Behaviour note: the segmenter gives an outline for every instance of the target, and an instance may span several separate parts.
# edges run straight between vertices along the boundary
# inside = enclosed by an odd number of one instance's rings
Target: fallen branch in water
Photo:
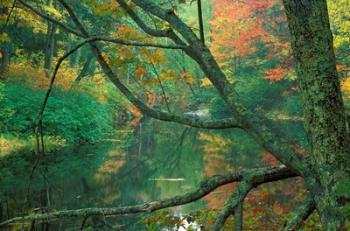
[[[297,176],[297,175],[286,167],[282,165],[275,167],[261,168],[251,169],[229,174],[212,176],[201,183],[198,189],[183,195],[161,200],[154,201],[131,206],[108,208],[86,208],[74,210],[70,210],[51,212],[43,214],[38,214],[19,217],[16,217],[0,223],[0,228],[10,224],[19,222],[39,220],[48,220],[72,217],[83,217],[99,215],[106,216],[113,216],[149,212],[185,204],[198,200],[205,196],[217,188],[221,186],[229,183],[241,181],[249,178],[254,188],[255,187],[263,183],[271,182]]]

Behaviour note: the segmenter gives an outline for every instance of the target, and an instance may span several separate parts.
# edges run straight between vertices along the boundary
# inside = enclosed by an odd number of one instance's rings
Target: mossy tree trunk
[[[349,177],[350,158],[349,153],[348,135],[346,127],[346,117],[340,89],[340,84],[336,69],[336,62],[333,47],[333,40],[330,28],[327,10],[327,5],[325,0],[284,0],[285,9],[291,34],[292,46],[303,104],[305,120],[305,127],[308,135],[308,139],[310,146],[310,174],[305,177],[307,186],[311,193],[316,204],[316,208],[320,217],[324,230],[341,230],[345,220],[346,215],[342,212],[342,208],[348,204],[347,196],[340,193],[339,188],[347,182],[350,182]]]

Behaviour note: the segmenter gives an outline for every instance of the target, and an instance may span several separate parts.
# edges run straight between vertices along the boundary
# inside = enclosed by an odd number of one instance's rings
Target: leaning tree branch
[[[240,182],[237,189],[235,191],[230,198],[226,203],[224,207],[220,212],[216,219],[215,223],[211,229],[211,231],[220,231],[221,229],[224,225],[227,219],[230,215],[235,213],[235,211],[243,202],[246,196],[252,188],[253,186],[251,180],[247,179],[245,180]]]
[[[176,44],[181,45],[185,45],[185,44],[176,34],[172,29],[162,30],[154,29],[148,26],[147,25],[134,11],[124,0],[116,0],[116,1],[126,12],[139,27],[146,33],[152,36],[157,37],[165,37],[170,39],[174,41]]]
[[[228,105],[237,121],[243,125],[243,129],[259,144],[267,151],[276,157],[279,161],[292,169],[302,175],[306,175],[306,172],[310,170],[304,166],[304,159],[300,156],[288,145],[289,143],[286,138],[279,135],[271,129],[266,116],[256,114],[244,106],[238,94],[221,69],[213,56],[207,46],[205,46],[194,32],[172,11],[168,11],[163,9],[150,0],[132,0],[137,6],[159,18],[169,23],[186,41],[189,45],[189,48],[184,50],[187,55],[197,62],[200,67],[210,80]]]
[[[107,63],[104,59],[95,42],[100,40],[108,42],[112,42],[125,45],[136,46],[147,46],[160,47],[172,49],[183,49],[182,45],[174,46],[168,46],[159,44],[143,43],[121,40],[105,37],[89,37],[88,35],[84,36],[80,33],[73,33],[81,37],[85,37],[85,41],[91,44],[95,47],[94,52],[97,56],[102,68],[104,72],[111,81],[126,97],[130,102],[140,109],[141,112],[151,117],[159,120],[166,121],[174,122],[185,125],[198,128],[215,129],[240,128],[240,126],[234,118],[220,119],[214,120],[207,119],[203,119],[196,117],[185,115],[179,115],[169,114],[165,112],[161,111],[157,111],[150,108],[145,104],[133,95],[130,91],[117,77],[113,72]],[[33,12],[46,19],[61,26],[69,32],[71,32],[66,26],[62,26],[60,22],[46,15],[41,13],[37,10],[25,3],[24,6],[33,11]],[[18,0],[21,2],[23,0]]]
[[[153,118],[160,120],[179,123],[199,128],[219,129],[228,128],[241,128],[240,124],[233,118],[224,119],[218,120],[213,120],[201,119],[197,117],[190,116],[184,115],[177,115],[166,113],[167,112],[153,110],[135,96],[120,80],[112,70],[106,61],[97,45],[93,40],[89,42],[95,55],[100,64],[102,69],[111,82],[121,91],[128,100],[138,108],[139,108],[141,112]],[[62,4],[69,14],[72,20],[83,35],[84,37],[89,38],[90,36],[68,4],[63,0],[58,0]]]
[[[207,47],[202,43],[187,25],[182,22],[172,11],[168,13],[149,1],[143,0],[144,1],[133,0],[138,6],[167,21],[190,43],[190,48],[184,50],[188,55],[196,61],[207,75],[232,110],[235,117],[234,125],[227,125],[227,123],[207,123],[207,121],[197,124],[196,119],[176,116],[161,112],[155,111],[149,108],[132,94],[115,75],[104,59],[96,43],[92,42],[90,44],[103,70],[107,76],[128,99],[145,114],[161,120],[177,122],[189,125],[195,127],[217,128],[241,127],[243,125],[244,130],[251,136],[266,150],[273,154],[279,160],[284,164],[299,174],[304,175],[308,169],[304,167],[304,162],[290,147],[287,141],[283,139],[272,131],[267,124],[265,116],[258,116],[244,107],[238,98],[237,92],[235,91],[218,65]],[[88,38],[89,35],[77,18],[74,13],[64,1],[60,0],[70,14],[72,20],[73,20],[83,37]]]
[[[198,16],[198,20],[200,32],[200,37],[203,44],[205,44],[204,28],[203,21],[203,19],[202,4],[201,0],[197,0],[197,6]]]
[[[252,185],[256,186],[259,184],[276,181],[297,176],[297,175],[285,166],[281,165],[276,167],[260,168],[246,170],[229,174],[213,176],[203,181],[200,185],[198,189],[180,196],[178,196],[162,200],[157,200],[137,205],[121,207],[107,208],[87,208],[74,210],[70,210],[51,212],[43,214],[38,214],[19,217],[16,217],[0,223],[0,227],[3,227],[13,223],[37,220],[48,220],[73,217],[83,217],[100,215],[105,216],[112,216],[150,212],[162,209],[176,206],[190,203],[194,201],[198,200],[207,195],[215,189],[221,186],[229,183],[241,181],[244,179],[252,179]]]
[[[180,49],[182,50],[187,48],[187,46],[181,45],[168,45],[156,43],[148,43],[133,41],[127,41],[122,39],[118,39],[109,37],[105,37],[93,36],[94,37],[90,37],[89,39],[97,41],[102,41],[114,43],[122,45],[132,46],[141,47],[151,47],[155,48],[172,49]]]
[[[315,204],[311,197],[309,195],[304,201],[302,206],[298,209],[298,211],[289,218],[288,222],[284,228],[283,227],[283,231],[295,231],[300,229],[304,223],[305,220],[312,214],[315,209]]]

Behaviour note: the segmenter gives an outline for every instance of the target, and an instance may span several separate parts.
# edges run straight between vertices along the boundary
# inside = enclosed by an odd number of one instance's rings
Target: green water
[[[117,131],[115,136],[96,145],[69,147],[46,155],[47,171],[42,163],[35,170],[31,181],[30,174],[35,163],[34,154],[24,150],[7,156],[0,161],[0,190],[2,210],[2,220],[30,212],[34,208],[40,208],[46,200],[47,196],[46,185],[49,185],[50,210],[75,209],[89,207],[110,207],[132,205],[173,196],[187,192],[195,188],[204,177],[203,169],[204,163],[196,136],[196,131],[180,126],[172,126],[172,131],[168,133],[169,126],[165,127],[161,123],[150,120],[133,130],[123,130]],[[87,220],[86,227],[92,227],[96,230],[141,230],[145,227],[138,223],[141,215],[130,215],[112,218],[106,218],[108,225],[104,224],[105,217],[94,217]],[[50,223],[50,230],[79,230],[82,218],[78,219],[69,219]],[[173,213],[186,213],[200,208],[205,204],[204,200],[190,205],[174,208]],[[30,193],[28,194],[29,181],[30,183]],[[23,226],[28,228],[28,223]],[[124,142],[126,136],[128,141]]]
[[[59,151],[47,153],[45,164],[41,164],[35,170],[31,180],[30,176],[36,159],[33,153],[23,150],[3,157],[0,162],[0,184],[1,220],[30,213],[39,213],[41,207],[49,207],[50,211],[94,207],[114,207],[138,204],[182,194],[197,188],[200,182],[208,175],[225,173],[235,169],[261,166],[262,162],[259,156],[261,149],[245,134],[238,130],[233,130],[212,131],[193,129],[171,123],[161,122],[145,118],[137,128],[125,128],[115,130],[114,135],[94,145],[83,145],[75,147],[67,147]],[[91,217],[86,221],[85,230],[145,230],[145,226],[140,223],[143,217],[151,214],[138,214],[114,217]],[[50,221],[49,230],[80,230],[82,218],[68,218],[61,220]],[[174,215],[185,214],[201,209],[205,209],[208,201],[204,199],[194,203],[169,209],[169,213]],[[224,136],[226,141],[219,141],[208,146],[212,140],[199,139],[201,132],[206,134]],[[296,131],[297,124],[291,123],[283,127],[289,134],[299,135]],[[21,230],[22,226],[28,230],[30,223],[16,225],[14,230]],[[224,146],[215,146],[227,141],[231,142]],[[39,230],[48,230],[38,224]],[[214,153],[208,153],[208,149],[214,149]],[[49,206],[47,201],[49,193]]]

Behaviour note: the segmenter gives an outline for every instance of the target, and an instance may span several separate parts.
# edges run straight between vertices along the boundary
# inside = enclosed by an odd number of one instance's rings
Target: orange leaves
[[[214,19],[210,21],[211,27],[211,38],[210,47],[215,57],[223,69],[232,70],[236,70],[237,67],[235,58],[242,57],[246,57],[256,53],[259,46],[259,44],[265,44],[268,39],[272,40],[276,35],[272,33],[270,28],[265,26],[267,20],[269,20],[268,24],[270,25],[272,20],[267,13],[271,8],[277,4],[279,4],[277,0],[268,0],[264,1],[258,0],[244,0],[240,1],[224,0],[213,0],[213,9]],[[272,79],[276,78],[276,74],[272,74]],[[276,52],[281,52],[281,49]],[[280,26],[279,24],[274,27]]]
[[[270,69],[264,72],[267,74],[264,77],[264,79],[271,81],[279,81],[283,79],[287,73],[288,71],[288,69],[285,69],[283,68],[279,65],[277,65],[274,69]]]
[[[275,202],[273,206],[273,210],[275,214],[280,216],[281,215],[284,213],[284,210],[280,203],[276,202]]]
[[[128,109],[130,113],[133,117],[132,121],[129,123],[134,127],[136,127],[139,123],[142,117],[141,111],[136,107],[134,106],[132,106]]]
[[[180,74],[180,78],[183,79],[185,79],[187,84],[192,85],[196,82],[195,78],[192,76],[191,75],[186,69],[185,71],[184,71]]]
[[[140,66],[137,66],[135,70],[136,77],[139,79],[141,79],[144,75],[146,71],[146,69]]]
[[[148,51],[147,49],[143,49],[142,53],[145,58],[148,59],[150,63],[154,65],[163,63],[163,64],[168,62],[164,54],[161,50],[158,50],[158,49],[152,52]]]
[[[146,39],[147,38],[140,33],[134,28],[128,25],[124,24],[119,26],[118,27],[115,33],[115,35],[119,38],[121,38],[127,40],[142,40],[142,41]]]
[[[115,16],[116,18],[120,18],[124,13],[120,8],[118,3],[116,1],[112,0],[105,0],[102,4],[96,5],[96,1],[88,3],[92,6],[92,9],[94,9],[95,13],[99,15],[105,15],[109,14]]]

